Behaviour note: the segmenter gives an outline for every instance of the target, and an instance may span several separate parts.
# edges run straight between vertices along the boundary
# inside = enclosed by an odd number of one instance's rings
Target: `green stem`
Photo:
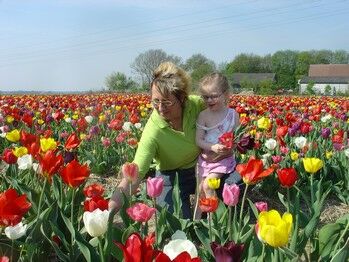
[[[132,206],[132,182],[130,182],[129,185],[129,192],[130,206]]]
[[[14,244],[14,240],[12,240],[11,243],[11,257],[10,261],[13,261],[13,256]]]
[[[288,186],[287,189],[287,212],[290,212],[290,190]]]
[[[347,232],[349,228],[349,224],[348,222],[344,230],[336,244],[334,250],[334,254],[335,254],[340,244],[340,243],[344,237]]]
[[[158,223],[157,214],[157,209],[155,212],[155,245],[157,248],[158,242],[158,226],[156,225],[158,225],[157,221]],[[156,198],[154,196],[153,200],[155,210],[156,208]]]
[[[310,187],[311,191],[311,207],[313,207],[314,203],[314,195],[313,180],[313,176],[315,175],[311,174],[310,176],[310,180],[311,188]]]
[[[239,227],[238,240],[239,238],[241,233],[242,225],[242,219],[244,204],[245,200],[248,187],[248,184],[246,184],[242,200],[240,213],[239,220]]]
[[[74,204],[75,194],[75,190],[76,189],[72,188],[73,192],[72,193],[71,210],[71,222],[74,227],[74,221],[73,223],[74,215]],[[71,245],[73,245],[74,241],[74,237],[72,233],[71,235]]]
[[[232,241],[232,228],[231,230],[232,226],[232,220],[231,222],[232,218],[232,207],[230,206],[228,206],[229,213],[228,222],[228,226],[229,232],[228,230],[229,234],[229,241]]]
[[[41,211],[43,197],[47,182],[47,179],[45,178],[43,187],[40,195],[38,207],[37,220],[38,221]]]
[[[265,245],[266,244],[262,243],[262,250],[261,261],[263,262],[264,261],[265,251]]]
[[[103,249],[102,241],[101,237],[98,237],[98,242],[99,250],[101,261],[101,262],[105,262],[104,250]]]
[[[209,233],[210,243],[212,243],[212,223],[211,225],[212,213],[210,212],[209,211],[207,215],[208,217],[209,229]]]
[[[236,225],[237,215],[237,205],[235,205],[234,208],[233,220],[233,224]],[[234,239],[235,243],[237,242],[237,239]]]

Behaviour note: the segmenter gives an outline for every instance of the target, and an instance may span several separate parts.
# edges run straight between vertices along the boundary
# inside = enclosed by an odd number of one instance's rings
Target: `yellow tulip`
[[[121,110],[121,106],[116,105],[115,108],[116,111],[120,111]]]
[[[333,152],[331,151],[326,151],[326,158],[329,159],[333,156]]]
[[[12,150],[13,154],[17,157],[22,157],[24,155],[28,154],[28,149],[25,147],[16,147],[14,148],[16,149]]]
[[[41,138],[40,141],[40,147],[43,152],[46,152],[50,150],[55,150],[57,146],[57,142],[52,138]]]
[[[253,129],[249,131],[250,134],[254,136],[255,134],[256,136],[256,129]]]
[[[280,247],[285,246],[288,242],[291,231],[293,220],[291,213],[284,213],[282,217],[280,215],[278,211],[274,210],[268,211],[263,211],[259,214],[258,221],[258,235],[262,240],[268,244],[273,247]]]
[[[77,120],[79,117],[79,115],[77,114],[73,114],[72,117],[72,119]]]
[[[317,158],[303,158],[303,164],[306,171],[313,174],[315,173],[323,167],[323,161],[321,159]]]
[[[294,161],[298,159],[299,158],[299,154],[296,152],[291,152],[290,155],[291,159]]]
[[[141,113],[141,117],[144,117],[142,118],[147,117],[147,112],[143,111]]]
[[[41,119],[40,119],[37,121],[39,125],[41,125],[45,122]]]
[[[8,123],[12,123],[14,120],[15,119],[11,116],[7,116],[6,119],[7,124]]]
[[[214,190],[219,188],[220,186],[220,178],[209,178],[207,179],[207,183],[209,187],[209,188]]]
[[[80,135],[80,139],[83,140],[85,140],[87,136],[86,134],[82,133]]]
[[[99,115],[99,122],[105,122],[106,120],[106,116],[104,114],[100,114],[102,115]]]
[[[18,142],[20,138],[20,134],[19,130],[15,129],[10,132],[6,133],[6,139],[10,141],[11,142]]]
[[[257,122],[257,124],[258,128],[263,129],[269,129],[271,125],[271,120],[269,118],[265,117],[261,117]]]

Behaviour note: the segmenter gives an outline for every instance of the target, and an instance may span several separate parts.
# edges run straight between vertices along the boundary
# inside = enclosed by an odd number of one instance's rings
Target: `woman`
[[[154,158],[156,165],[156,176],[162,176],[164,180],[164,189],[161,195],[157,199],[157,203],[163,206],[168,203],[168,211],[173,212],[172,192],[175,178],[177,173],[179,183],[180,195],[182,202],[182,213],[184,218],[189,218],[192,216],[190,208],[190,194],[194,194],[196,189],[195,168],[196,163],[200,150],[196,144],[195,140],[196,130],[196,120],[199,114],[204,108],[204,103],[200,97],[189,95],[190,89],[190,78],[186,72],[182,69],[170,62],[164,62],[155,70],[151,87],[151,99],[154,110],[148,120],[141,137],[133,162],[137,164],[139,168],[140,178],[132,184],[132,192],[135,192],[148,170]],[[111,198],[109,204],[109,208],[119,210],[122,205],[122,191],[126,196],[129,195],[129,181],[123,178]]]
[[[137,164],[139,168],[140,178],[132,186],[134,193],[148,170],[154,158],[156,165],[156,176],[162,176],[164,180],[164,189],[161,196],[156,200],[161,206],[167,203],[169,212],[173,212],[172,193],[175,176],[178,172],[180,194],[182,202],[182,209],[183,217],[187,218],[191,218],[189,195],[195,193],[196,186],[195,173],[195,169],[196,161],[200,151],[195,142],[196,125],[195,125],[197,116],[204,107],[203,101],[198,96],[189,96],[190,88],[190,79],[188,75],[184,70],[169,62],[164,62],[155,70],[151,87],[151,99],[154,109],[145,127],[138,145],[135,157],[133,162]],[[116,208],[118,211],[122,205],[122,196],[121,191],[128,195],[129,189],[129,181],[124,178],[120,183],[114,193],[110,201],[110,208]]]

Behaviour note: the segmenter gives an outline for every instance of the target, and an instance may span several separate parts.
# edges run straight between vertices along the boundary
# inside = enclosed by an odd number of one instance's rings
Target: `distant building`
[[[317,64],[315,65],[310,65],[308,75],[299,80],[300,88],[300,92],[303,93],[305,92],[309,83],[314,83],[313,89],[318,93],[324,94],[327,86],[331,87],[329,90],[331,94],[338,92],[344,93],[349,91],[349,64]]]
[[[258,83],[265,80],[270,80],[274,82],[275,80],[275,73],[233,73],[232,78],[232,88],[235,89],[240,89],[241,87],[241,83],[244,81],[248,81],[256,83]]]

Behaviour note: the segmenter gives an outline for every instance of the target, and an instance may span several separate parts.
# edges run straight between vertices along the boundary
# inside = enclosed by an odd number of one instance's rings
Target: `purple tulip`
[[[248,150],[254,149],[253,148],[255,144],[254,137],[252,137],[248,134],[244,134],[241,138],[239,142],[237,144],[237,149],[241,154],[245,154]]]
[[[327,128],[322,128],[321,132],[321,136],[326,139],[330,136],[331,132],[330,128],[325,127]]]
[[[211,248],[214,254],[215,260],[215,261],[222,262],[237,262],[241,261],[241,257],[244,249],[244,244],[236,244],[232,241],[228,241],[230,242],[226,242],[223,246],[216,243],[217,242],[212,242],[211,244]]]
[[[234,206],[238,203],[239,199],[240,187],[235,184],[230,185],[226,184],[224,184],[222,195],[223,199],[223,202],[228,206]]]

